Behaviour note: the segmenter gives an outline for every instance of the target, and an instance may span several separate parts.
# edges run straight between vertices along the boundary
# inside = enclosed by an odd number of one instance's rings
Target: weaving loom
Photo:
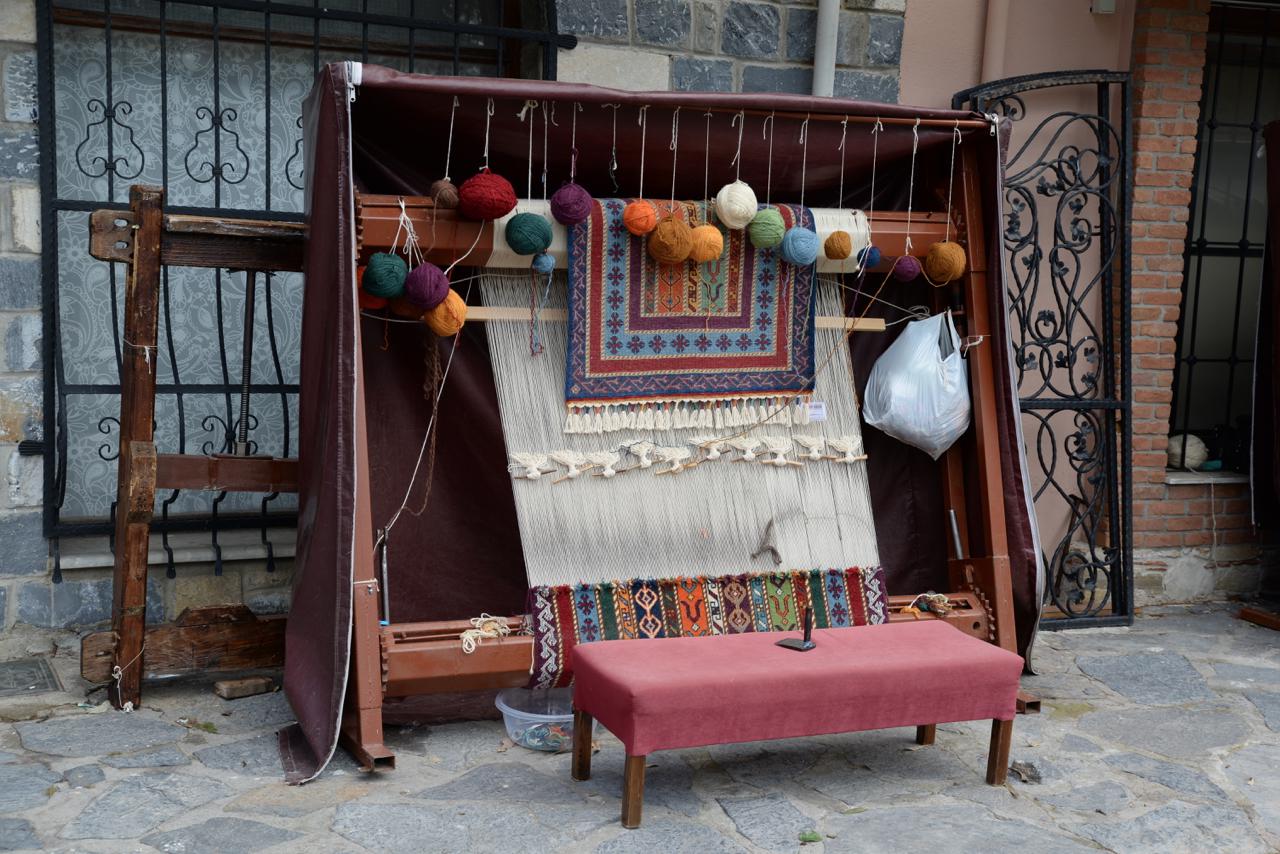
[[[1036,575],[1006,350],[1002,288],[984,235],[998,227],[998,139],[990,119],[974,114],[808,98],[619,92],[549,83],[430,77],[337,62],[324,69],[307,103],[308,226],[300,414],[299,539],[294,602],[287,628],[286,689],[300,723],[281,736],[286,772],[296,782],[318,775],[340,741],[366,768],[395,763],[382,738],[382,718],[403,698],[528,684],[534,663],[534,637],[521,633],[531,590],[587,586],[596,592],[622,579],[701,579],[697,602],[721,602],[726,579],[754,574],[882,568],[890,594],[887,619],[914,619],[902,610],[928,589],[947,590],[952,624],[1009,649],[1025,648],[1034,625]],[[731,114],[808,124],[810,151],[836,152],[842,126],[885,129],[847,147],[848,173],[871,176],[876,144],[881,166],[867,222],[887,261],[857,280],[846,264],[817,260],[812,344],[819,364],[803,393],[771,388],[768,399],[789,401],[786,422],[753,401],[756,417],[732,428],[696,406],[686,420],[565,432],[575,402],[565,394],[569,286],[562,273],[539,280],[502,236],[502,224],[470,222],[425,196],[446,158],[445,141],[389,132],[404,125],[450,127],[453,102],[482,105],[488,97],[499,103],[489,119],[458,116],[452,154],[484,151],[495,172],[532,176],[542,166],[516,113],[530,101],[560,105],[562,120],[549,128],[551,152],[571,150],[565,116],[576,102],[585,107],[576,132],[607,140],[618,109],[647,108],[656,127],[680,107],[722,115],[684,156],[701,164],[704,152],[733,151]],[[861,433],[856,390],[893,331],[882,306],[859,300],[859,287],[946,234],[967,247],[971,264],[964,278],[939,289],[891,285],[884,297],[954,312],[964,333],[983,343],[969,353],[973,427],[938,463],[874,431]],[[453,285],[470,303],[468,323],[455,339],[438,338],[418,323],[359,311],[355,269],[396,246],[406,219],[418,236],[423,257],[452,271]],[[844,186],[844,161],[809,154],[806,174],[794,157],[774,163],[744,153],[740,177],[764,187],[767,166],[775,199],[790,204],[808,194],[819,240],[849,218],[848,202],[866,205],[866,180]],[[698,462],[715,449],[705,440],[745,433],[786,441],[777,468],[752,460]],[[597,156],[577,160],[577,181],[602,196],[637,197],[635,176]],[[634,442],[687,450],[660,467],[697,466],[665,475],[635,469]],[[667,152],[667,140],[616,136],[617,160],[624,164]],[[510,454],[573,452],[543,477],[526,479]],[[679,199],[706,199],[702,172],[678,176],[664,172]],[[465,652],[460,636],[480,614],[498,614],[496,631]],[[945,213],[948,146],[961,137],[953,217]],[[602,476],[609,462],[569,479],[578,457],[617,452],[615,477]],[[554,226],[549,250],[560,270],[571,261],[568,230]],[[109,660],[125,664],[141,648],[113,640]],[[840,625],[847,604],[823,600],[829,625]],[[796,583],[788,609],[818,592]],[[807,420],[809,401],[824,403],[826,421]],[[545,210],[545,202],[524,198],[517,211]],[[232,488],[265,487],[251,476]]]

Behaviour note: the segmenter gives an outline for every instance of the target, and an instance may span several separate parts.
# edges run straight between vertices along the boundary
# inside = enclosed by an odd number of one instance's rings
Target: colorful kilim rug
[[[813,606],[815,628],[838,628],[887,622],[887,603],[882,570],[878,567],[748,574],[716,577],[691,577],[659,580],[641,579],[593,584],[532,587],[528,594],[534,636],[534,665],[530,684],[532,688],[562,687],[572,683],[571,658],[575,645],[604,640],[673,637],[692,637],[764,631],[798,630],[804,607]]]
[[[622,224],[626,199],[596,199],[587,221],[569,228],[569,317],[565,394],[569,415],[565,432],[597,432],[631,428],[626,418],[608,417],[637,411],[640,404],[679,408],[776,406],[814,388],[814,268],[787,264],[777,249],[756,250],[744,231],[722,228],[725,250],[717,262],[661,264],[649,255],[645,239],[631,235]],[[670,213],[696,226],[703,219],[701,202],[656,202],[660,217]],[[806,207],[779,205],[785,225],[813,229],[813,216]]]

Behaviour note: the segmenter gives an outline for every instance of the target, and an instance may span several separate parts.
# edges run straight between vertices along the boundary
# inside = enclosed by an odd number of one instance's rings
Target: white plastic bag
[[[936,461],[965,431],[969,425],[971,407],[967,383],[967,371],[960,348],[960,342],[949,312],[909,323],[901,334],[876,361],[867,382],[863,411],[866,422],[901,441],[926,452]]]

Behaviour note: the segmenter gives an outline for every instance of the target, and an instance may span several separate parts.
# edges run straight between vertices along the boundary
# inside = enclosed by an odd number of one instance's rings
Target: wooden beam
[[[497,321],[510,321],[529,322],[532,313],[528,307],[497,306],[467,306],[467,320],[484,322]],[[819,315],[815,317],[816,329],[841,329],[862,332],[883,332],[886,328],[885,320],[881,318],[855,318],[835,316]],[[538,314],[538,318],[544,321],[562,323],[567,321],[567,309],[543,309]]]
[[[433,693],[488,690],[525,685],[528,681],[533,659],[533,637],[526,635],[513,635],[483,640],[473,653],[467,654],[462,651],[460,639],[457,634],[430,639],[394,640],[394,632],[384,629],[383,664],[385,671],[385,697],[400,697]]]
[[[166,265],[208,268],[250,269],[273,272],[302,271],[307,226],[301,223],[236,219],[169,214],[163,216],[163,229],[160,239],[160,261]],[[98,210],[90,214],[90,255],[98,260],[128,263],[132,261],[136,216],[132,211]]]
[[[1280,630],[1280,614],[1259,608],[1250,606],[1242,608],[1238,615],[1240,619],[1273,630]]]
[[[283,492],[288,493],[297,492],[298,474],[298,461],[294,458],[252,457],[238,457],[227,455],[196,455],[162,454],[156,457],[156,486],[162,489],[186,489],[218,491]]]

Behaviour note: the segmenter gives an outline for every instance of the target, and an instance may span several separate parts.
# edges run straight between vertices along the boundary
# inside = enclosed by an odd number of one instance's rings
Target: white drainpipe
[[[819,0],[816,18],[812,92],[814,96],[829,97],[833,95],[839,22],[840,0]]]

